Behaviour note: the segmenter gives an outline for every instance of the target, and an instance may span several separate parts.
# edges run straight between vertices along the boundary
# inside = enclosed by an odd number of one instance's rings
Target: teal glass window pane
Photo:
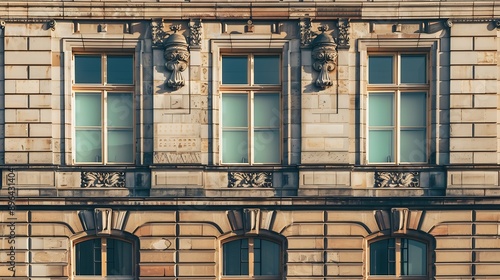
[[[402,262],[402,270],[401,274],[404,275],[414,275],[412,276],[421,275],[427,275],[426,269],[427,263],[427,248],[426,244],[415,240],[408,239],[404,239],[402,243],[407,243],[407,254],[402,254],[402,258],[406,258],[408,262]]]
[[[78,84],[84,83],[91,84],[101,84],[101,79],[102,75],[101,70],[101,55],[75,55],[75,83]]]
[[[279,130],[258,130],[256,129],[254,133],[254,163],[280,163],[280,142],[281,142]]]
[[[133,61],[133,55],[107,55],[107,84],[133,84],[133,68],[134,70]]]
[[[394,162],[394,157],[393,152],[394,148],[393,137],[393,130],[369,130],[369,151],[368,158],[369,162],[373,163],[377,163]]]
[[[248,127],[248,94],[222,94],[222,127]]]
[[[254,84],[280,84],[280,57],[276,55],[272,56],[260,56],[255,55],[254,58]]]
[[[222,84],[248,84],[248,56],[222,56]]]
[[[426,162],[426,152],[427,148],[426,139],[426,133],[425,129],[421,129],[417,130],[401,130],[401,138],[400,142],[401,146],[400,151],[401,162]]]
[[[427,83],[427,68],[426,55],[422,54],[406,54],[401,56],[401,83],[412,83],[423,84]]]
[[[75,245],[76,265],[76,275],[101,275],[101,262],[100,258],[101,250],[101,238],[94,239],[85,241],[79,243]]]
[[[395,252],[394,239],[384,239],[370,244],[370,275],[395,275]]]
[[[393,79],[394,75],[393,70],[394,66],[393,60],[393,56],[369,56],[368,67],[368,78],[369,84],[394,84]]]
[[[76,162],[102,162],[102,151],[101,130],[85,130],[77,129],[75,132],[75,142],[76,146],[75,150],[76,158]]]
[[[133,105],[133,97],[132,93],[108,93],[107,98],[107,122],[108,126],[113,127],[133,127],[134,112]]]
[[[280,95],[277,93],[270,93],[260,94],[254,94],[254,125],[257,127],[267,127],[274,128],[280,126]]]
[[[401,126],[426,127],[426,113],[427,109],[426,102],[426,92],[401,92]]]
[[[263,239],[262,241],[260,252],[260,256],[255,255],[255,266],[259,266],[259,270],[255,269],[255,275],[280,275],[280,248],[279,244]],[[257,260],[259,261],[257,264]]]
[[[394,122],[394,93],[370,93],[368,99],[369,105],[368,103],[369,109],[368,107],[369,114],[368,118],[369,122],[369,126],[393,126]]]
[[[133,161],[133,142],[134,144],[133,133],[131,129],[129,130],[108,130],[108,144],[108,162],[121,163],[129,163]]]
[[[120,240],[107,238],[107,256],[106,254],[107,261],[106,265],[107,267],[107,275],[132,275],[132,267],[133,269],[132,258],[133,254],[132,249],[132,244]]]
[[[222,131],[222,158],[224,163],[249,163],[248,152],[248,133],[245,129],[245,131]]]
[[[75,93],[75,122],[76,126],[94,126],[101,127],[101,93]]]
[[[223,244],[223,275],[248,275],[248,261],[242,260],[242,251],[246,251],[246,257],[248,260],[248,239],[240,239]]]

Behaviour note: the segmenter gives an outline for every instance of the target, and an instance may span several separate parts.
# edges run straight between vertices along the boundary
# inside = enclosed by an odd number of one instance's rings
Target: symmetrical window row
[[[429,54],[420,52],[368,52],[366,135],[367,164],[383,164],[428,163],[430,78],[429,73]],[[220,112],[220,164],[281,164],[283,152],[282,93],[282,58],[280,53],[228,53],[221,56]],[[135,146],[134,91],[135,87],[134,56],[130,54],[109,53],[74,53],[74,78],[72,86],[74,101],[74,162],[78,164],[134,164]]]
[[[274,241],[258,237],[250,237],[231,240],[222,244],[222,278],[226,280],[247,278],[270,279],[282,279],[284,263],[281,245]],[[369,277],[373,276],[373,279],[399,279],[408,275],[411,279],[429,279],[428,265],[429,246],[424,242],[413,239],[394,237],[396,238],[379,239],[369,244]],[[135,263],[133,244],[125,240],[103,237],[78,242],[75,247],[75,274],[78,279],[84,279],[90,276],[96,276],[109,277],[115,279],[133,279]]]

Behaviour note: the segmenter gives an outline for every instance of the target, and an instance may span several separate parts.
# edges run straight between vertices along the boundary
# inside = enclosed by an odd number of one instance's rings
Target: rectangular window
[[[221,111],[221,155],[222,163],[237,164],[281,164],[281,72],[281,59],[279,55],[267,54],[245,54],[243,55],[222,55]]]
[[[103,164],[125,164],[134,162],[134,60],[133,55],[121,54],[99,53],[95,54],[74,54],[74,80],[73,84],[74,102],[74,163]]]
[[[424,53],[379,53],[369,54],[368,61],[368,133],[367,137],[368,145],[368,163],[426,163],[428,159],[428,128],[428,119],[427,114],[428,110],[429,82],[427,66],[428,55]]]

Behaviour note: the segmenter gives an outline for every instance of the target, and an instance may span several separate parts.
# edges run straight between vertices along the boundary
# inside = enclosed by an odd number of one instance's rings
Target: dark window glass
[[[254,56],[254,84],[279,84],[280,78],[279,76],[280,72],[280,60],[279,56]]]
[[[129,55],[123,56],[125,55],[107,55],[107,84],[133,84],[133,56]]]
[[[255,239],[255,244],[257,244],[257,240],[259,241],[260,248],[259,252],[260,254],[255,253],[255,275],[279,275],[280,271],[279,263],[280,257],[280,248],[279,244],[266,240],[265,240]],[[259,258],[259,273],[257,273],[257,258]]]
[[[248,84],[248,56],[222,56],[222,84]]]
[[[87,240],[76,245],[76,275],[101,275],[101,239],[97,239]]]
[[[385,239],[380,241],[375,242],[370,245],[370,275],[395,275],[395,239]]]
[[[427,248],[426,244],[415,240],[407,239],[402,239],[401,250],[401,275],[426,275],[427,255]]]
[[[369,71],[369,84],[393,84],[393,75],[394,77],[393,68],[393,56],[370,56],[369,59],[368,69]]]
[[[248,239],[241,239],[233,241],[223,244],[223,265],[224,275],[248,275],[248,260],[242,259],[242,251],[246,251],[248,255]],[[249,258],[247,256],[244,258]]]
[[[113,239],[107,239],[107,275],[132,275],[132,246],[130,243],[119,240]]]
[[[406,54],[401,56],[401,83],[410,83],[425,84],[427,81],[426,73],[427,73],[426,59],[426,55],[420,54]]]
[[[86,84],[84,83],[91,84],[102,84],[101,78],[102,74],[101,73],[101,55],[75,55],[75,83],[79,84],[81,83]]]

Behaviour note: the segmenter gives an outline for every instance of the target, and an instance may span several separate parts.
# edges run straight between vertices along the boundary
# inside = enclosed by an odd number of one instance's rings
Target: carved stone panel
[[[392,172],[375,172],[375,183],[374,188],[382,188],[413,187],[420,187],[420,172],[411,172],[396,171]]]
[[[84,188],[92,187],[103,188],[125,188],[125,176],[124,172],[81,172],[81,187]]]
[[[228,172],[228,187],[231,188],[271,188],[273,179],[272,172]]]

